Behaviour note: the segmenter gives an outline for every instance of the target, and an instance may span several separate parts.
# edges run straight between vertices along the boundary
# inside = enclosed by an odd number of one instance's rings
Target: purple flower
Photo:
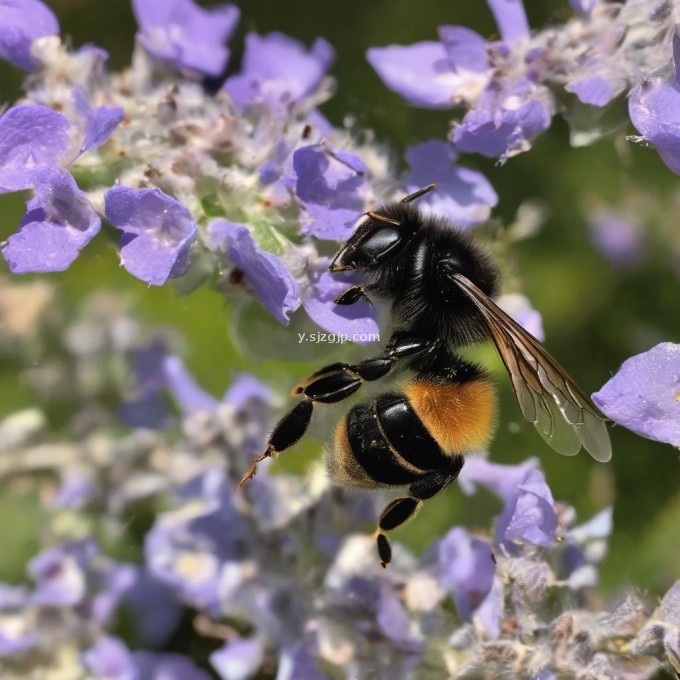
[[[247,680],[255,675],[262,664],[265,650],[262,641],[256,637],[246,639],[238,639],[228,643],[224,646],[210,655],[210,663],[223,680]]]
[[[461,123],[454,125],[452,140],[459,152],[478,153],[484,156],[506,158],[526,150],[530,147],[530,140],[550,127],[552,113],[548,104],[547,90],[541,86],[534,85],[527,81],[521,81],[499,91],[488,89],[481,95],[475,107],[466,114]]]
[[[141,31],[138,35],[139,41],[149,53],[158,59],[168,62],[178,69],[187,69],[212,76],[217,76],[225,69],[229,56],[229,51],[225,44],[229,40],[236,28],[240,14],[239,8],[226,4],[210,9],[203,9],[191,0],[133,0],[133,9]]]
[[[592,12],[601,2],[601,0],[569,0],[569,4],[575,13],[585,16],[589,16]]]
[[[408,191],[412,191],[432,183],[437,183],[437,191],[431,193],[420,201],[420,205],[429,207],[436,213],[446,215],[460,225],[468,226],[486,221],[489,217],[491,208],[497,204],[498,198],[491,185],[481,173],[465,168],[454,167],[458,155],[450,144],[437,141],[430,141],[407,149],[406,158],[411,170],[406,180]]]
[[[547,547],[553,546],[557,540],[556,535],[558,520],[551,492],[545,481],[543,473],[538,470],[530,470],[517,488],[515,495],[506,505],[496,524],[496,543],[510,548],[514,543],[527,543],[538,546]]]
[[[81,153],[97,148],[107,141],[114,130],[124,118],[124,110],[119,107],[99,107],[93,110],[83,90],[75,89],[74,94],[75,106],[83,121],[85,129],[84,138],[80,149]]]
[[[66,471],[59,487],[55,501],[55,506],[59,508],[67,508],[73,510],[78,510],[83,508],[92,498],[96,492],[96,487],[92,477],[77,470]]]
[[[680,36],[677,30],[673,37],[673,57],[675,69],[673,78],[668,82],[660,78],[645,80],[631,91],[629,98],[629,113],[631,120],[638,131],[656,150],[665,164],[676,174],[680,174]]]
[[[101,220],[90,204],[86,196],[78,187],[69,173],[56,169],[45,169],[33,175],[33,180],[36,186],[36,196],[27,203],[27,212],[17,233],[9,237],[8,242],[2,252],[9,265],[10,271],[16,274],[53,272],[66,270],[77,257],[81,249],[85,247],[100,230]]]
[[[245,285],[279,322],[287,326],[290,320],[290,316],[301,304],[299,285],[277,256],[258,249],[249,230],[246,226],[220,220],[214,220],[208,226],[209,245],[212,250],[226,253],[234,266],[243,274]]]
[[[499,298],[498,303],[501,308],[505,311],[526,330],[541,342],[545,339],[542,323],[542,318],[539,312],[532,307],[530,302],[526,296],[518,294],[505,294]]]
[[[507,503],[511,501],[517,492],[517,488],[526,477],[529,472],[538,468],[538,459],[528,459],[519,465],[502,465],[492,463],[482,458],[470,458],[465,464],[459,476],[458,481],[464,493],[468,495],[476,492],[476,485],[480,485],[490,490]]]
[[[82,654],[83,663],[97,680],[139,680],[131,653],[120,639],[113,637],[100,637],[94,645]]]
[[[644,437],[680,447],[680,345],[667,342],[658,345],[646,352],[627,359],[616,374],[597,392],[592,395],[593,400],[606,416],[618,424]]]
[[[398,647],[412,653],[419,653],[423,650],[424,644],[423,637],[414,630],[414,625],[397,595],[391,585],[383,584],[380,591],[380,596],[376,618],[378,624],[383,634]]]
[[[97,551],[93,543],[88,540],[69,544],[42,552],[31,561],[28,566],[28,571],[36,582],[36,588],[32,599],[37,604],[49,606],[71,606],[79,603],[84,599],[87,590],[86,575],[86,568]]]
[[[32,105],[20,105],[9,109],[0,119],[0,193],[12,192],[32,187],[36,173],[45,169],[65,166],[76,156],[72,147],[74,129],[70,121],[63,115],[47,107]]]
[[[172,653],[155,653],[143,651],[135,651],[132,656],[136,672],[135,680],[211,680],[211,676],[208,672],[201,669],[187,657]]]
[[[159,189],[135,189],[119,186],[111,189],[105,193],[105,214],[108,221],[123,232],[121,240],[121,263],[133,275],[150,285],[164,285],[168,279],[184,275],[188,269],[190,248],[197,236],[197,228],[187,208],[178,201],[165,194]]]
[[[644,256],[641,229],[635,218],[626,213],[612,210],[600,209],[591,215],[589,221],[591,241],[595,247],[614,267],[627,267],[640,263]]]
[[[455,101],[455,92],[460,86],[458,80],[465,82],[465,74],[458,78],[453,72],[444,46],[440,42],[429,41],[407,46],[399,46],[395,45],[384,48],[372,48],[367,51],[367,59],[387,87],[404,98],[410,104],[424,108],[439,109],[447,109],[452,107]],[[472,80],[478,80],[477,72],[473,71]],[[482,87],[487,83],[484,77]]]
[[[528,39],[531,34],[522,0],[486,0],[493,14],[503,41],[509,44],[524,39]]]
[[[156,342],[148,347],[131,352],[132,373],[134,377],[134,396],[123,403],[119,411],[119,418],[130,427],[159,429],[167,424],[170,414],[169,409],[163,398],[162,393],[166,385],[165,381],[164,366],[166,355],[165,347],[160,343]]]
[[[615,86],[614,82],[606,77],[598,75],[589,75],[586,77],[571,81],[565,86],[565,90],[575,94],[582,103],[598,107],[602,107],[609,103],[621,90]]]
[[[175,399],[181,410],[185,414],[196,412],[214,412],[220,403],[200,387],[193,378],[180,358],[176,356],[169,356],[164,359],[162,370],[168,389]]]
[[[246,407],[252,401],[264,403],[269,403],[272,398],[271,390],[263,383],[251,375],[239,373],[223,397],[223,401],[233,406],[236,410],[240,410]]]
[[[44,4],[38,0],[0,0],[0,58],[4,59],[16,67],[31,72],[38,70],[40,65],[31,54],[31,46],[36,39],[46,36],[59,35],[59,24],[53,12]]]
[[[290,180],[293,189],[305,212],[302,219],[302,232],[317,238],[344,241],[349,237],[356,221],[365,208],[363,193],[366,188],[365,174],[368,169],[357,155],[345,152],[333,152],[323,144],[314,144],[300,148],[294,152],[292,166],[293,175]]]
[[[293,646],[284,647],[281,652],[279,659],[279,666],[277,671],[276,680],[296,680],[304,678],[304,680],[325,680],[328,676],[322,673],[316,660],[306,644],[301,642]]]
[[[263,104],[269,107],[272,111],[277,112],[300,102],[314,92],[334,60],[335,56],[332,46],[322,38],[318,38],[308,51],[300,42],[280,33],[272,33],[263,37],[251,32],[246,38],[246,45],[241,74],[230,77],[225,83],[224,87],[238,108],[243,110],[252,105]]]
[[[442,587],[449,591],[455,603],[458,613],[462,620],[469,621],[491,591],[494,579],[495,569],[491,548],[486,541],[470,535],[464,528],[455,527],[438,544],[439,581]]]
[[[331,275],[327,270],[329,259],[323,258],[311,275],[311,294],[303,300],[303,305],[310,318],[323,329],[335,335],[346,336],[353,342],[360,344],[366,344],[376,341],[379,337],[379,328],[374,310],[369,304],[362,300],[350,306],[335,305],[334,300],[346,290],[353,285],[352,279],[344,276]]]

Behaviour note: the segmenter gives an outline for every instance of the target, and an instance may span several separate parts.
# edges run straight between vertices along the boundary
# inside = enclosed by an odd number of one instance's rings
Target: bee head
[[[367,213],[359,224],[355,232],[334,257],[329,268],[332,273],[362,269],[369,269],[380,265],[396,255],[411,238],[414,232],[401,222],[386,215],[375,213]]]

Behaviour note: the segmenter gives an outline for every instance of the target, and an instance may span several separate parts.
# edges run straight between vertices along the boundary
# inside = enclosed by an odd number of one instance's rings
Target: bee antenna
[[[433,183],[414,192],[408,195],[400,201],[403,203],[408,203],[412,202],[425,195],[437,189],[437,185]]]

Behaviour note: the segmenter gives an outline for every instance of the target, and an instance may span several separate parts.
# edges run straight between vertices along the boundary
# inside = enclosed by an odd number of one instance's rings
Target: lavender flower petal
[[[135,680],[211,680],[211,675],[206,671],[199,668],[195,663],[185,656],[172,653],[155,653],[143,651],[132,652],[132,657],[136,673]]]
[[[501,632],[501,624],[504,612],[504,595],[503,584],[500,578],[497,577],[493,579],[493,584],[487,595],[475,610],[473,618],[483,629],[487,637],[492,640],[499,639]]]
[[[468,226],[486,221],[489,217],[491,208],[497,204],[498,198],[493,188],[482,174],[468,169],[455,167],[457,155],[451,144],[437,141],[430,141],[407,149],[406,158],[411,171],[407,177],[407,190],[412,191],[432,183],[437,183],[437,190],[422,199],[420,204],[431,208],[434,212],[448,216],[462,226]]]
[[[262,664],[265,650],[261,640],[255,637],[247,639],[240,639],[230,642],[210,655],[210,663],[223,680],[247,680],[255,675]]]
[[[69,160],[73,126],[65,116],[47,107],[32,105],[21,105],[9,109],[0,119],[0,193],[16,191],[32,187],[35,173],[48,168],[64,166]]]
[[[675,74],[672,80],[667,83],[659,78],[644,81],[632,90],[629,97],[629,114],[633,124],[639,132],[656,150],[665,164],[676,174],[680,174],[680,34],[677,30],[673,38],[673,56],[675,67]]]
[[[210,249],[227,253],[233,265],[243,272],[245,283],[255,296],[281,324],[288,325],[290,316],[301,304],[299,285],[278,257],[257,248],[249,229],[245,226],[221,220],[215,220],[208,225],[208,236]]]
[[[502,465],[493,463],[481,458],[470,458],[465,464],[459,476],[458,481],[464,493],[468,495],[476,492],[476,484],[485,487],[493,492],[507,503],[510,503],[517,493],[517,489],[530,471],[538,468],[538,460],[534,458],[529,459],[517,465]]]
[[[597,392],[592,395],[593,400],[606,416],[618,424],[644,437],[680,447],[680,389],[678,381],[680,374],[680,345],[667,342],[658,345],[648,351],[626,360],[616,374]]]
[[[472,536],[464,528],[456,527],[447,534],[438,544],[439,581],[442,587],[449,591],[455,603],[459,616],[465,621],[469,621],[474,613],[490,592],[494,581],[495,567],[490,546],[486,541]]]
[[[180,358],[176,356],[169,356],[164,359],[163,372],[168,389],[174,398],[184,415],[196,412],[205,412],[212,413],[217,409],[219,402],[200,387],[193,378]]]
[[[419,653],[423,650],[424,644],[423,637],[414,630],[414,626],[402,604],[391,586],[382,586],[380,593],[380,597],[376,619],[380,628],[384,635],[400,648],[412,653]]]
[[[535,88],[523,82],[505,92],[495,93],[488,90],[482,94],[475,108],[468,112],[461,123],[455,125],[452,140],[459,151],[470,153],[478,153],[485,156],[506,158],[517,153],[527,150],[530,146],[530,140],[550,126],[552,115],[547,105],[541,99],[542,90]]]
[[[37,0],[1,0],[0,5],[0,57],[18,68],[29,72],[33,72],[39,69],[40,65],[31,54],[31,46],[36,39],[46,36],[59,34],[59,24],[54,14],[44,3]]]
[[[514,497],[505,507],[496,524],[496,542],[510,548],[514,542],[527,543],[538,546],[549,547],[555,544],[558,521],[553,498],[550,490],[545,481],[543,473],[538,470],[530,470],[519,486]]]
[[[375,311],[369,304],[362,300],[350,306],[342,306],[334,304],[334,300],[354,283],[348,278],[331,275],[327,270],[328,261],[324,259],[313,276],[312,283],[312,295],[304,299],[303,305],[310,318],[322,328],[330,333],[350,340],[359,344],[367,344],[379,338],[379,327],[377,323]]]
[[[93,545],[87,542],[71,544],[44,551],[34,558],[28,565],[28,570],[37,583],[32,599],[37,604],[52,606],[72,606],[82,601],[85,596],[87,587],[86,580],[85,568],[92,556]]]
[[[17,233],[9,237],[8,244],[2,251],[11,271],[16,274],[35,272],[45,273],[66,270],[77,257],[81,249],[85,247],[100,230],[101,220],[90,204],[84,192],[80,191],[70,174],[64,171],[55,169],[45,169],[32,176],[37,188],[35,197],[27,203],[27,212]]]
[[[467,71],[480,73],[485,72],[490,68],[485,39],[473,30],[460,26],[439,26],[438,31],[441,42],[445,49],[449,59],[451,70],[458,73]]]
[[[510,44],[522,39],[527,39],[531,37],[531,33],[522,0],[486,0],[489,7],[494,15],[502,40]]]
[[[274,111],[278,112],[301,101],[313,93],[316,89],[335,59],[335,54],[331,44],[319,37],[308,51],[301,42],[280,33],[272,33],[266,36],[260,36],[251,32],[246,38],[246,48],[241,73],[228,79],[224,86],[238,108],[243,111],[252,104],[264,104]]]
[[[74,98],[76,109],[82,118],[85,126],[85,136],[80,149],[81,153],[97,148],[107,141],[115,129],[124,118],[124,110],[119,107],[104,107],[92,108],[83,91],[76,89],[74,93]]]
[[[98,680],[139,680],[131,653],[120,639],[113,637],[102,637],[90,648],[82,654],[83,663]]]
[[[601,76],[592,76],[573,81],[565,86],[566,91],[576,94],[580,101],[586,104],[599,107],[603,107],[607,104],[618,94],[618,90],[610,80]]]
[[[601,4],[601,0],[569,0],[569,3],[573,11],[578,14],[584,16],[590,16],[595,7]]]
[[[410,104],[424,108],[447,109],[453,107],[453,96],[457,79],[453,75],[448,53],[442,44],[438,42],[429,41],[406,46],[395,45],[384,48],[372,48],[367,51],[367,59],[387,87],[404,98]]]
[[[251,401],[258,401],[267,404],[271,402],[272,394],[271,389],[253,376],[246,374],[239,374],[235,379],[223,397],[223,402],[229,404],[237,410],[241,410]]]
[[[105,193],[105,214],[108,221],[123,232],[121,243],[121,262],[130,273],[150,285],[164,285],[168,279],[184,275],[188,268],[189,250],[197,235],[197,227],[186,207],[158,189],[132,189],[120,186],[111,189]]]
[[[518,294],[505,294],[499,298],[498,303],[501,308],[506,312],[526,330],[541,342],[545,340],[545,337],[542,324],[542,318],[539,312],[532,307],[530,302],[526,296]]]
[[[342,152],[332,152],[324,144],[315,144],[303,147],[294,152],[292,165],[293,175],[291,179],[296,195],[305,208],[308,216],[303,219],[302,232],[322,239],[345,241],[352,232],[354,224],[364,209],[364,199],[362,195],[366,185],[364,176],[367,169],[359,157],[354,154]]]
[[[642,230],[633,216],[624,212],[604,209],[600,209],[594,212],[589,218],[590,240],[597,250],[615,267],[628,267],[633,266],[641,262],[645,255],[642,240]]]
[[[229,56],[229,51],[225,44],[229,40],[236,28],[241,13],[236,6],[225,4],[212,9],[204,9],[190,0],[133,0],[133,9],[141,31],[137,36],[146,50],[156,58],[170,63],[178,69],[187,69],[208,75],[217,76],[225,69]]]

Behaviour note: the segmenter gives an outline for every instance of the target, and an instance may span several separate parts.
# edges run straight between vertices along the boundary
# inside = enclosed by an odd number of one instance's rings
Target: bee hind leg
[[[448,486],[458,475],[462,467],[464,460],[462,456],[456,456],[448,469],[435,471],[426,475],[409,486],[409,492],[412,496],[399,498],[389,503],[380,515],[376,537],[378,554],[383,568],[387,567],[391,560],[392,551],[389,540],[383,532],[393,530],[413,518],[419,511],[424,501],[434,496]]]

